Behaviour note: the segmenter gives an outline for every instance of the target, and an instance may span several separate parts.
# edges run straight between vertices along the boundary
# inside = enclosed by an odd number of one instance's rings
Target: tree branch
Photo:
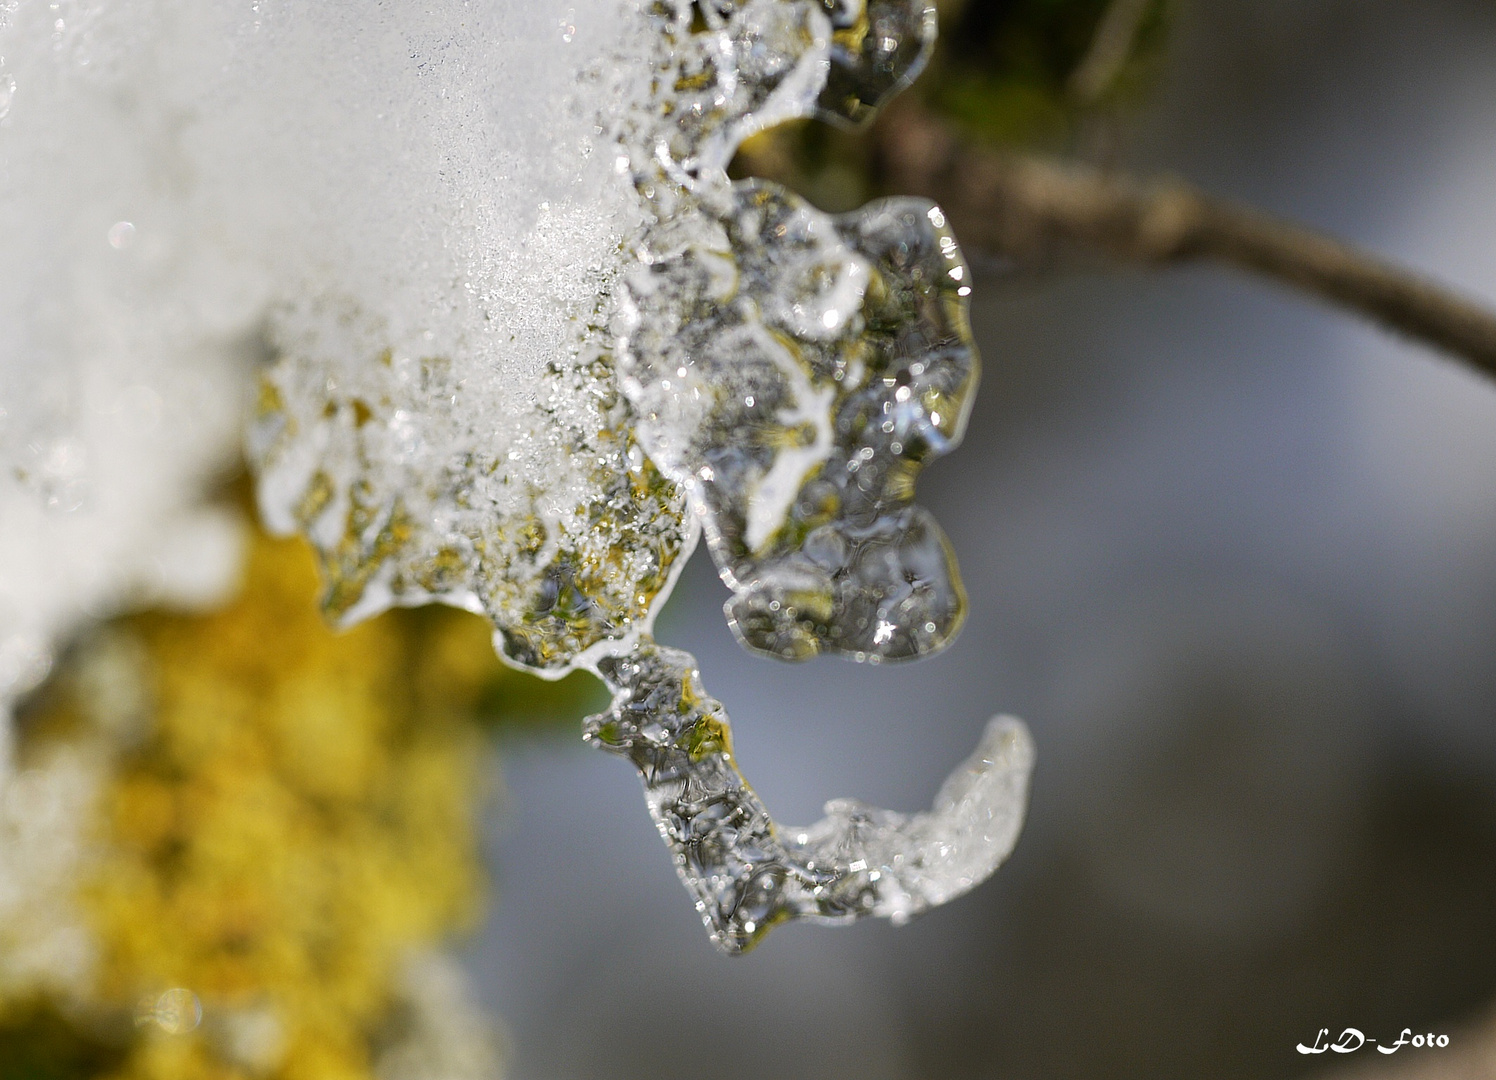
[[[1069,89],[1076,99],[1087,104],[1096,102],[1118,76],[1133,49],[1137,35],[1154,0],[1111,0],[1098,24],[1090,46],[1069,80]]]
[[[1496,315],[1438,283],[1322,234],[1207,195],[1182,181],[1166,179],[1143,181],[1081,165],[1024,154],[1000,153],[965,146],[935,118],[913,105],[891,106],[875,129],[876,150],[891,181],[899,190],[932,198],[942,206],[963,243],[1027,263],[1049,261],[1069,248],[1099,252],[1122,262],[1163,265],[1204,258],[1232,265],[1362,314],[1388,328],[1463,358],[1489,376],[1496,377]]]

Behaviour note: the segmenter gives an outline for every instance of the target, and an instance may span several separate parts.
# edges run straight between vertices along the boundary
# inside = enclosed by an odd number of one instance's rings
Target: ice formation
[[[1016,723],[997,725],[930,814],[906,817],[835,802],[825,823],[791,833],[774,825],[743,782],[727,748],[726,717],[697,684],[690,656],[654,645],[650,625],[700,532],[732,596],[726,614],[745,647],[790,660],[830,651],[873,662],[924,656],[952,640],[965,610],[956,564],[938,524],[911,500],[919,467],[960,440],[978,364],[966,322],[967,271],[938,207],[900,198],[834,217],[768,182],[729,182],[725,168],[744,137],[796,116],[860,122],[916,74],[934,40],[934,7],[925,0],[450,0],[414,7],[303,0],[11,0],[0,7],[0,226],[16,254],[0,272],[0,447],[8,467],[0,483],[0,601],[22,611],[0,633],[0,677],[34,678],[51,639],[139,576],[118,546],[157,556],[161,520],[186,511],[190,497],[114,498],[111,471],[158,476],[164,493],[206,481],[256,365],[260,370],[248,444],[266,524],[308,537],[323,563],[328,615],[346,623],[394,605],[444,601],[486,614],[505,659],[550,678],[584,666],[614,689],[613,711],[588,723],[589,739],[629,754],[715,941],[734,952],[786,917],[904,916],[970,888],[1008,854],[1021,819],[1032,748]],[[159,420],[147,440],[100,429],[94,413]],[[50,601],[13,599],[41,567]],[[63,534],[97,539],[101,553],[54,545]],[[101,585],[70,580],[71,560],[96,568]]]
[[[993,719],[976,751],[944,784],[931,811],[907,816],[846,799],[828,802],[824,820],[803,829],[776,825],[735,766],[727,714],[704,690],[689,652],[643,644],[627,656],[604,659],[599,668],[616,695],[612,709],[587,721],[587,740],[631,759],[643,776],[650,811],[717,946],[731,954],[749,949],[776,924],[800,917],[840,923],[873,914],[899,922],[960,895],[987,878],[1013,849],[1022,821],[1034,748],[1024,726],[1008,716]]]

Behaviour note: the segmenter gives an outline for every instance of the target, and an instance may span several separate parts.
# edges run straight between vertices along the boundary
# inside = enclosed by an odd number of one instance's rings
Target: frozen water
[[[662,471],[685,488],[731,599],[728,619],[746,647],[788,660],[831,650],[870,661],[927,655],[951,641],[964,615],[964,599],[951,550],[935,521],[911,502],[919,467],[960,440],[978,372],[967,320],[968,273],[939,208],[916,199],[892,199],[834,218],[771,183],[729,183],[724,168],[742,137],[789,117],[831,113],[858,122],[917,71],[934,37],[933,8],[923,3],[718,2],[653,6],[655,78],[616,128],[620,163],[644,202],[646,223],[631,243],[636,264],[622,273],[613,330],[620,388],[635,410],[639,441]],[[1034,749],[1023,726],[1008,718],[994,721],[972,759],[947,782],[929,813],[907,816],[844,800],[827,804],[825,820],[801,831],[777,827],[736,768],[726,714],[701,686],[691,655],[644,641],[600,659],[596,667],[615,694],[611,711],[588,721],[588,741],[629,757],[641,772],[651,813],[714,940],[727,953],[742,952],[788,918],[845,921],[871,914],[901,920],[962,893],[990,875],[1011,849],[1022,821]]]
[[[829,78],[818,99],[818,114],[834,122],[858,124],[868,121],[884,102],[911,83],[923,68],[936,38],[936,9],[926,0],[828,0],[827,5],[834,30]]]
[[[522,339],[510,332],[516,320],[546,321],[532,312],[501,311],[480,291],[485,323],[466,325],[470,297],[442,299],[441,341],[412,339],[372,306],[325,290],[277,307],[269,334],[280,358],[267,376],[251,450],[261,469],[261,508],[273,528],[304,530],[323,556],[331,615],[351,620],[393,604],[440,600],[487,613],[507,659],[550,676],[629,647],[647,628],[696,535],[682,508],[688,497],[734,598],[728,615],[747,646],[790,659],[829,649],[869,660],[917,656],[939,649],[957,632],[965,605],[953,557],[937,524],[910,502],[918,466],[959,440],[977,365],[964,317],[965,268],[937,209],[915,200],[893,200],[835,220],[772,184],[729,184],[724,169],[742,138],[777,121],[828,110],[821,97],[831,70],[842,72],[840,107],[886,95],[924,58],[932,25],[924,5],[880,5],[872,12],[783,0],[629,7],[614,62],[577,69],[604,92],[591,113],[576,102],[558,118],[576,127],[582,179],[600,195],[589,237],[539,245],[525,233],[489,258],[560,329]],[[542,201],[538,222],[548,223],[559,198]],[[580,14],[566,29],[580,45]]]
[[[790,117],[837,111],[856,120],[913,75],[934,39],[933,8],[923,3],[788,3],[778,0],[722,2],[653,8],[656,77],[619,129],[620,164],[631,172],[649,221],[633,245],[639,265],[624,275],[616,326],[621,387],[639,415],[638,435],[656,464],[687,489],[722,577],[734,592],[727,615],[745,646],[790,660],[829,649],[872,661],[927,655],[951,641],[964,615],[964,597],[949,546],[934,519],[912,505],[914,478],[923,462],[955,446],[964,427],[978,362],[966,322],[967,271],[938,208],[916,199],[889,200],[834,219],[793,194],[765,182],[729,183],[723,169],[745,135]]]
[[[775,925],[798,917],[839,923],[874,914],[900,922],[968,891],[989,876],[1011,851],[1022,823],[1034,750],[1024,725],[1007,717],[993,719],[975,753],[944,783],[931,811],[907,816],[844,799],[827,803],[824,820],[803,829],[776,825],[736,767],[726,711],[704,691],[691,654],[646,643],[627,656],[603,659],[599,668],[615,695],[611,710],[587,721],[586,738],[597,746],[628,757],[642,774],[649,808],[715,944],[734,954],[752,947]]]
[[[0,270],[0,450],[4,455],[0,663],[17,687],[36,678],[52,640],[81,618],[125,600],[156,554],[165,523],[181,517],[232,452],[256,355],[277,357],[264,382],[253,444],[266,520],[283,529],[304,527],[324,557],[332,612],[351,616],[435,597],[491,612],[512,657],[537,669],[568,665],[597,640],[647,618],[692,536],[677,494],[632,447],[598,353],[583,343],[638,210],[597,141],[596,93],[578,79],[615,47],[627,10],[614,0],[570,4],[440,2],[412,10],[279,0],[190,4],[143,0],[59,4],[23,0],[5,6],[0,38],[8,108],[0,124],[0,223],[9,256]]]
[[[976,357],[965,322],[966,272],[939,210],[919,200],[894,198],[834,219],[772,184],[734,183],[715,234],[647,264],[626,281],[631,329],[623,341],[622,386],[640,413],[639,436],[661,467],[688,490],[723,578],[736,594],[726,608],[736,634],[752,649],[796,660],[829,649],[869,660],[909,658],[937,651],[953,637],[965,612],[954,556],[934,519],[912,504],[915,475],[924,462],[950,448],[961,436],[976,375]]]
[[[510,661],[548,676],[563,674],[598,650],[646,628],[696,537],[680,491],[645,458],[626,426],[623,402],[612,388],[609,357],[593,352],[560,358],[533,381],[540,396],[506,403],[507,387],[484,388],[482,359],[371,354],[350,349],[340,335],[313,339],[283,356],[267,377],[252,443],[261,467],[260,500],[265,519],[274,529],[304,531],[320,552],[328,585],[324,604],[331,615],[347,622],[397,603],[448,602],[486,613],[496,626],[496,646]]]
[[[959,442],[978,368],[966,320],[967,272],[938,207],[900,198],[834,217],[770,183],[729,181],[725,169],[743,138],[788,119],[815,115],[858,124],[917,73],[934,41],[934,9],[924,0],[500,0],[373,6],[310,0],[10,0],[0,3],[0,224],[11,256],[0,270],[0,574],[0,695],[40,678],[53,642],[79,620],[140,595],[210,595],[215,531],[192,516],[195,499],[227,457],[237,416],[252,412],[248,443],[262,516],[272,529],[305,534],[321,558],[328,616],[345,624],[394,605],[442,601],[486,614],[507,661],[552,678],[578,666],[601,672],[644,731],[640,702],[658,702],[665,731],[704,702],[688,656],[653,646],[649,627],[700,532],[731,590],[727,616],[746,647],[788,660],[830,651],[873,662],[925,656],[955,636],[966,606],[953,555],[936,522],[912,502],[918,469]],[[931,814],[907,818],[839,802],[804,841],[782,840],[755,802],[756,834],[788,876],[703,871],[720,944],[737,949],[781,917],[909,914],[973,883],[1004,857],[1021,814],[1028,745],[1008,726],[978,751],[999,764]],[[748,792],[726,756],[694,759],[725,790]]]

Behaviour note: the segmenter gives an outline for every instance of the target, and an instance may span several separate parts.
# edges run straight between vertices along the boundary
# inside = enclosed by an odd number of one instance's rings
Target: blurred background
[[[727,592],[699,552],[657,625],[659,640],[695,652],[707,687],[732,713],[738,759],[779,822],[810,823],[833,796],[918,811],[996,712],[1024,717],[1040,750],[1030,814],[1015,854],[989,883],[903,928],[786,926],[740,960],[714,951],[653,827],[633,769],[580,743],[580,718],[604,702],[584,676],[548,685],[500,666],[482,620],[448,609],[396,610],[337,636],[316,615],[313,559],[301,541],[271,541],[249,527],[249,484],[226,465],[213,519],[223,586],[119,619],[106,604],[17,710],[13,773],[0,788],[0,1080],[531,1080],[1107,1078],[1496,1078],[1496,388],[1450,360],[1277,287],[1208,266],[1149,271],[1086,260],[1021,266],[973,248],[972,317],[985,372],[964,445],[922,476],[919,499],[940,518],[961,560],[971,616],[953,648],[918,665],[780,664],[741,651],[721,616]],[[1496,3],[1477,0],[949,0],[941,51],[909,95],[974,147],[1075,158],[1142,176],[1169,174],[1377,251],[1496,307]],[[737,171],[780,178],[832,211],[892,192],[871,136],[805,124],[777,129],[745,146]],[[1450,1035],[1449,1048],[1309,1055],[1295,1049],[1352,1026],[1385,1044],[1410,1031]],[[1120,11],[1131,27],[1105,78],[1081,86],[1100,27]]]
[[[797,668],[751,657],[736,646],[719,611],[728,594],[698,552],[658,627],[661,641],[695,651],[707,686],[731,710],[742,767],[780,821],[811,822],[831,796],[919,810],[995,711],[1022,715],[1040,747],[1030,815],[1015,855],[986,886],[908,926],[784,927],[748,958],[728,962],[712,950],[643,808],[633,772],[579,745],[569,727],[502,741],[502,792],[484,830],[496,902],[465,964],[509,1029],[516,1078],[1280,1077],[1341,1065],[1453,1067],[1453,1052],[1305,1056],[1294,1045],[1351,1025],[1386,1043],[1404,1029],[1450,1033],[1459,1047],[1496,998],[1496,389],[1435,354],[1281,290],[1216,269],[1011,271],[972,256],[981,270],[972,300],[984,378],[964,446],[923,475],[919,495],[947,529],[961,560],[972,614],[949,652],[917,665],[868,668],[825,658]],[[1106,157],[1144,175],[1164,171],[1361,244],[1496,304],[1496,5],[1478,0],[1190,0],[1154,36],[1112,117],[1086,131],[1049,108],[1057,70],[1080,54],[1100,3],[1067,26],[1059,3],[974,1],[943,30],[955,50],[997,49],[1019,77],[974,88],[957,63],[937,64],[918,91],[966,118],[997,117],[987,135]],[[810,132],[787,136],[807,193],[839,210],[868,194],[854,146]]]

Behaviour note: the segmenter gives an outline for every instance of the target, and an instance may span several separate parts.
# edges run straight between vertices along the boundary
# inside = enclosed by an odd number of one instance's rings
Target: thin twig
[[[877,128],[877,151],[893,185],[900,190],[933,198],[942,205],[963,242],[1026,263],[1047,261],[1069,249],[1097,252],[1125,262],[1161,265],[1196,259],[1210,259],[1245,269],[1359,313],[1396,331],[1461,357],[1496,378],[1496,315],[1444,286],[1328,236],[1206,194],[1178,179],[1138,180],[1077,163],[970,148],[919,106],[891,107]]]
[[[1112,0],[1104,12],[1085,55],[1069,79],[1069,91],[1082,104],[1095,103],[1116,79],[1132,51],[1145,17],[1154,0]]]

